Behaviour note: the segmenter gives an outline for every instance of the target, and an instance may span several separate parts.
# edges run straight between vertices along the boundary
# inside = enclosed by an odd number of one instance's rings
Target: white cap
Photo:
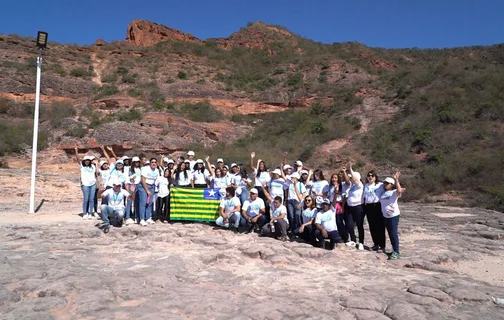
[[[197,159],[196,161],[197,165],[199,163],[204,164],[203,160],[201,159]]]
[[[216,162],[218,163],[221,162],[223,163],[224,162],[222,158],[218,158]]]
[[[317,196],[315,200],[317,208],[321,208],[321,206],[324,200],[321,196]]]
[[[123,161],[131,158],[129,158],[129,157],[125,155],[126,156],[121,157],[121,161],[122,159]]]
[[[215,165],[211,164],[211,168],[214,169],[215,169]]]
[[[296,165],[302,167],[303,165],[303,163],[299,160],[298,159],[295,163]]]
[[[230,167],[233,168],[233,167],[237,167],[238,165],[236,163],[232,163]]]
[[[116,163],[116,165],[124,165],[124,162],[122,160],[118,160]]]
[[[134,162],[139,162],[140,160],[140,158],[136,156],[134,156],[131,161]]]
[[[301,172],[301,175],[305,174],[309,174],[310,173],[306,170],[301,170],[300,174]]]
[[[174,164],[175,163],[174,160],[170,159],[169,158],[166,162],[168,163],[166,164]]]
[[[300,179],[300,177],[299,173],[296,172],[290,175],[291,180],[293,178]]]
[[[186,159],[185,158],[184,163],[186,163],[190,164],[190,160]]]
[[[195,155],[194,151],[188,151],[187,154],[189,156],[194,156]]]
[[[256,188],[252,188],[251,190],[250,188],[250,193],[258,194],[258,190]]]
[[[275,174],[281,175],[281,173],[280,169],[277,168],[273,170],[272,173]]]
[[[105,160],[101,160],[99,163],[99,165],[100,167],[104,165],[104,164],[108,164],[109,163]]]
[[[83,157],[82,161],[88,160],[92,161],[93,160],[92,156],[89,156],[87,155]]]
[[[290,169],[292,169],[292,167],[288,164],[287,164],[283,166],[283,170]]]
[[[112,184],[113,185],[122,185],[122,181],[121,180],[116,178],[117,179],[113,179]]]
[[[168,163],[169,159],[168,157],[164,157],[163,160],[163,162]]]
[[[361,180],[361,174],[358,172],[354,172],[353,174],[353,178],[358,179],[356,180]]]
[[[93,160],[97,158],[93,155],[90,156],[91,160]]]
[[[394,178],[388,177],[384,179],[384,182],[386,182],[394,185],[395,184],[395,180],[393,179]]]
[[[226,165],[224,165],[224,168],[228,170],[229,170],[229,167]]]

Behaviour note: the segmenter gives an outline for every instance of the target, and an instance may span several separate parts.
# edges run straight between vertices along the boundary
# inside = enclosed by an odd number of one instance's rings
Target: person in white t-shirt
[[[282,205],[284,202],[284,187],[285,181],[281,176],[281,170],[277,168],[272,171],[272,178],[269,183],[268,186],[268,191],[271,196],[271,198],[280,197],[282,200]]]
[[[128,174],[128,180],[126,180],[126,189],[130,194],[134,195],[135,200],[130,200],[132,199],[127,200],[126,206],[125,221],[126,225],[134,224],[134,220],[131,217],[133,202],[134,204],[134,212],[138,221],[139,221],[138,216],[139,209],[138,208],[138,198],[137,194],[138,190],[138,186],[141,181],[141,162],[139,157],[135,156],[132,159],[130,168]]]
[[[314,198],[319,197],[328,197],[329,187],[329,183],[325,180],[322,169],[317,169],[313,171],[313,180],[308,182],[307,183],[307,187],[309,187],[310,193]]]
[[[249,196],[248,191],[248,187],[252,182],[252,181],[248,176],[248,175],[244,166],[238,167],[240,169],[238,170],[234,170],[239,172],[234,175],[232,182],[233,186],[236,188],[236,193],[239,198],[242,205],[247,200]]]
[[[75,154],[76,160],[79,165],[80,171],[80,177],[81,189],[83,193],[83,219],[89,219],[95,215],[94,208],[95,199],[96,191],[96,185],[97,181],[96,176],[96,168],[97,164],[92,162],[91,156],[86,156],[81,160],[78,155],[78,150],[75,146]]]
[[[364,214],[367,218],[370,232],[373,243],[372,251],[384,251],[386,242],[385,233],[385,221],[381,211],[380,198],[385,190],[382,183],[378,179],[377,173],[373,170],[368,172],[366,178],[368,182],[364,185],[363,198],[363,206]]]
[[[210,175],[209,171],[206,169],[204,163],[202,159],[198,159],[192,169],[193,184],[195,188],[208,188],[208,183],[207,181]]]
[[[286,207],[282,204],[283,200],[280,196],[272,197],[267,188],[265,188],[264,191],[267,198],[272,204],[271,209],[271,215],[270,222],[262,227],[262,235],[271,235],[275,236],[279,240],[284,241],[288,241],[287,230],[289,226],[289,222],[287,218],[287,211]]]
[[[296,234],[301,238],[307,242],[313,244],[315,239],[314,236],[314,231],[315,231],[313,222],[315,221],[316,212],[315,201],[311,195],[307,195],[301,204],[302,208],[301,219],[302,219],[300,227],[294,230],[295,234]]]
[[[210,176],[208,177],[210,184],[210,188],[217,188],[221,189],[224,188],[224,189],[231,185],[230,181],[229,181],[227,176],[225,176],[221,167],[217,166],[215,169],[211,167],[210,163],[210,159],[208,156],[205,158],[206,164],[207,162],[207,167],[209,167]],[[223,159],[218,159],[221,160]]]
[[[100,186],[100,189],[98,195],[101,196],[108,196],[109,198],[108,204],[101,204],[101,217],[103,221],[103,229],[104,233],[108,233],[112,218],[116,227],[121,227],[123,223],[124,213],[124,199],[133,199],[135,196],[131,196],[129,192],[122,188],[122,180],[116,179],[111,182],[113,187],[114,188],[105,190],[104,186]]]
[[[188,188],[190,187],[194,187],[193,184],[192,174],[188,167],[189,163],[185,161],[180,163],[179,163],[176,170],[175,169],[174,180],[173,182],[175,186],[180,187],[184,187]]]
[[[152,220],[153,198],[155,191],[155,182],[159,176],[159,172],[157,168],[157,158],[151,158],[148,166],[142,167],[141,172],[141,182],[138,189],[139,203],[139,213],[140,225],[145,226],[148,224],[152,224],[156,223]]]
[[[267,184],[271,181],[271,176],[268,170],[264,161],[260,159],[257,160],[257,164],[254,164],[254,160],[256,155],[254,151],[250,155],[250,165],[253,171],[254,177],[255,183],[254,181],[254,186],[258,191],[258,196],[266,202],[266,198],[264,194],[262,185]]]
[[[217,218],[216,223],[219,226],[227,228],[230,227],[235,230],[239,227],[240,219],[240,201],[235,195],[235,187],[226,187],[226,195],[221,201],[219,206],[220,210],[220,216]]]
[[[347,227],[347,232],[349,233],[351,241],[346,243],[347,246],[355,246],[356,236],[355,238],[354,221],[357,226],[359,239],[357,246],[357,250],[364,250],[364,216],[362,204],[362,198],[364,187],[362,182],[360,173],[353,171],[351,162],[348,165],[351,176],[351,180],[348,175],[345,167],[343,167],[345,184],[348,188],[346,201],[347,205],[346,209],[347,219],[346,223]]]
[[[170,189],[169,189],[171,182],[171,173],[169,168],[166,168],[164,171],[162,176],[160,176],[156,179],[155,184],[158,189],[158,196],[156,202],[157,213],[160,220],[164,223],[169,223],[169,211]]]
[[[340,237],[337,228],[336,217],[336,213],[331,208],[330,200],[326,198],[323,198],[320,206],[315,218],[315,236],[318,240],[321,247],[329,250],[333,250],[336,243],[340,242]],[[326,244],[325,239],[329,239],[330,241],[329,247]]]
[[[196,164],[195,155],[194,151],[188,151],[187,154],[187,161],[189,162],[189,166],[188,167],[190,172],[192,172],[195,164]]]
[[[303,184],[299,182],[300,177],[299,173],[295,172],[290,175],[290,180],[288,184],[287,195],[287,208],[289,224],[291,231],[293,231],[301,226],[301,206],[300,206],[302,199],[306,196],[307,192],[306,188]]]
[[[250,190],[250,198],[243,203],[242,210],[242,216],[240,220],[240,226],[246,230],[246,233],[253,231],[256,225],[258,230],[262,229],[266,222],[265,211],[265,204],[263,200],[258,197],[258,191],[255,187]]]
[[[400,211],[398,204],[398,199],[404,192],[406,188],[402,188],[399,182],[400,172],[398,171],[391,177],[389,177],[384,180],[383,185],[385,190],[380,199],[382,213],[385,219],[385,224],[391,243],[393,250],[389,256],[389,260],[395,260],[400,258],[399,250],[399,243],[398,230]]]
[[[342,184],[340,179],[340,175],[334,172],[331,176],[329,184],[329,199],[331,203],[331,209],[336,211],[336,218],[338,230],[340,236],[345,243],[348,242],[348,234],[346,230],[345,218],[344,209],[344,199],[341,193],[342,188]]]

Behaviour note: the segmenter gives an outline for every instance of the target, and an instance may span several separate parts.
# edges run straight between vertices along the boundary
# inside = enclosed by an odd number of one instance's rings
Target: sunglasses
[[[306,199],[305,202],[312,202],[312,200],[310,199]]]
[[[370,177],[374,177],[374,174],[369,174],[366,176]]]

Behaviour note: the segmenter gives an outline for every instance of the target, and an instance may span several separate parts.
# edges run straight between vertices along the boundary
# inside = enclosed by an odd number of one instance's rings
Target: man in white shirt
[[[318,240],[321,247],[329,250],[333,250],[336,243],[340,242],[340,237],[337,228],[336,219],[336,215],[335,211],[331,210],[330,205],[330,199],[324,198],[321,203],[321,204],[316,207],[320,209],[315,218],[315,228],[316,226],[315,236]],[[327,247],[325,239],[329,239],[330,243]]]
[[[258,191],[255,187],[250,190],[250,198],[243,203],[242,210],[242,216],[240,222],[240,226],[244,228],[246,233],[252,232],[257,225],[257,230],[261,230],[266,222],[265,215],[265,205],[264,200],[258,197]]]
[[[108,234],[112,217],[117,227],[121,227],[123,223],[124,211],[125,211],[124,202],[125,198],[129,200],[134,200],[134,195],[130,195],[130,193],[124,189],[121,188],[122,183],[119,179],[115,179],[112,183],[113,187],[114,188],[105,190],[104,186],[100,186],[100,189],[98,195],[101,196],[107,196],[109,200],[108,199],[108,204],[102,204],[101,209],[101,217],[103,221],[103,232]]]

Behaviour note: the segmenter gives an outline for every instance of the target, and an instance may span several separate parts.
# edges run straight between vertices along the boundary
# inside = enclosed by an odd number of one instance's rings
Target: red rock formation
[[[126,41],[137,46],[152,46],[159,42],[171,40],[177,40],[193,42],[200,42],[200,40],[194,36],[159,24],[144,20],[133,20],[129,25],[127,29]]]
[[[94,46],[102,46],[107,44],[107,42],[102,39],[97,39],[94,44]]]

